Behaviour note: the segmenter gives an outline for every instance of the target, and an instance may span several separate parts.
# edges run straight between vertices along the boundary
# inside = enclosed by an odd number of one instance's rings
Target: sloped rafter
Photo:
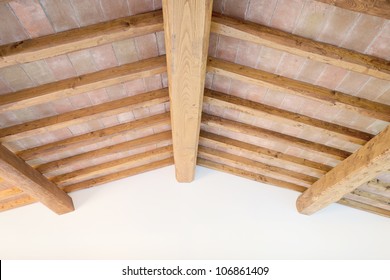
[[[12,126],[0,129],[0,140],[4,142],[14,141],[23,138],[36,135],[43,132],[52,131],[62,128],[101,118],[124,113],[137,108],[142,108],[158,104],[164,103],[169,101],[168,93],[168,89],[160,89],[154,91],[148,92],[101,104],[65,113]]]
[[[26,89],[16,92],[3,95],[0,100],[0,113],[11,110],[20,109],[35,105],[49,102],[58,99],[110,86],[129,81],[148,77],[166,72],[166,65],[165,56],[160,56],[107,69],[96,72],[83,75],[31,88]]]
[[[341,108],[351,110],[370,117],[390,122],[390,106],[388,105],[349,95],[340,92],[327,89],[323,87],[303,82],[249,67],[222,60],[215,58],[209,57],[209,62],[207,68],[209,72],[222,75],[234,79],[244,82],[286,92],[307,98],[313,99],[322,103]]]
[[[33,39],[12,43],[6,45],[0,46],[0,68],[21,63],[25,63],[60,55],[105,44],[138,36],[149,34],[163,30],[163,20],[161,11],[152,12],[121,18],[76,29],[66,31]]]
[[[379,79],[390,80],[390,63],[384,59],[379,58],[321,42],[306,38],[256,23],[235,19],[224,15],[214,14],[211,26],[211,31],[215,33],[258,44],[315,60],[321,62],[329,64],[360,73],[370,75]]]
[[[190,182],[194,179],[199,137],[203,95],[205,80],[212,8],[212,0],[200,1],[178,0],[163,0],[163,11],[169,88],[171,103],[171,118],[173,145],[176,173],[176,177],[179,182]]]
[[[1,177],[7,178],[7,181],[16,186],[32,197],[36,199],[53,211],[58,214],[64,214],[73,211],[74,209],[73,203],[71,198],[45,177],[7,149],[2,145],[0,145],[0,171]]]
[[[236,110],[250,115],[259,116],[278,122],[291,125],[295,127],[307,127],[314,128],[330,136],[335,137],[361,145],[363,145],[372,138],[374,137],[374,135],[332,123],[291,112],[267,105],[226,94],[212,90],[206,89],[205,90],[204,102],[208,104],[217,105]]]
[[[297,208],[300,213],[307,214],[312,214],[334,202],[339,201],[344,195],[353,191],[361,185],[369,181],[382,171],[390,170],[390,125],[388,127],[353,154],[330,171],[321,178],[299,197],[297,201]]]

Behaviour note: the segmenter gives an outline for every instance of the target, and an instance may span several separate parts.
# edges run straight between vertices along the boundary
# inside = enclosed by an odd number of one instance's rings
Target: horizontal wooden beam
[[[355,12],[368,14],[374,16],[381,17],[386,19],[390,19],[390,2],[387,0],[315,0],[321,2],[341,8],[353,11]]]
[[[349,70],[364,74],[370,75],[379,79],[390,80],[390,62],[386,60],[329,44],[313,40],[289,33],[270,27],[217,14],[214,14],[212,20],[211,31],[218,34],[231,37],[276,49],[324,63],[329,64]]]
[[[302,128],[307,127],[312,129],[314,128],[318,131],[332,137],[336,137],[343,140],[351,142],[356,144],[363,145],[372,138],[374,137],[374,135],[339,125],[288,111],[267,105],[226,94],[209,89],[205,89],[204,103],[221,106],[251,115],[265,118],[280,123]]]
[[[103,141],[110,137],[123,133],[134,131],[138,129],[147,128],[170,123],[170,113],[164,113],[148,117],[106,128],[75,136],[36,147],[25,150],[19,152],[18,155],[25,160],[29,160],[40,157],[56,154],[73,148],[77,148],[91,144]]]
[[[286,154],[266,148],[244,142],[223,136],[201,130],[200,135],[200,142],[203,143],[204,141],[212,143],[224,148],[231,149],[241,152],[248,152],[253,153],[267,160],[271,160],[273,162],[280,162],[284,164],[294,165],[302,168],[310,170],[311,173],[315,171],[318,177],[319,177],[332,169],[332,167],[327,165],[312,161],[302,158]]]
[[[10,151],[0,144],[0,173],[1,177],[6,178],[7,182],[13,185],[17,185],[25,193],[38,200],[57,214],[64,214],[73,211],[74,209],[73,203],[71,198],[53,183],[51,182],[40,173],[27,164],[20,158],[15,155]]]
[[[0,202],[0,212],[1,212],[24,206],[34,203],[38,202],[38,200],[26,194],[24,194],[19,197],[15,197],[14,199],[10,199],[6,201],[2,202]]]
[[[118,84],[124,82],[148,77],[166,72],[166,65],[165,56],[160,56],[131,63],[71,78],[22,90],[15,92],[2,95],[0,101],[0,113],[10,110],[22,109],[31,106],[48,102],[78,94]]]
[[[237,176],[245,178],[259,182],[284,188],[300,192],[304,192],[306,189],[306,187],[278,180],[279,181],[269,181],[267,177],[251,172],[238,168],[231,167],[223,164],[208,160],[205,160],[201,158],[198,158],[198,165]],[[387,217],[390,217],[390,211],[385,209],[362,203],[348,199],[342,198],[338,203],[349,207],[368,212],[380,215]]]
[[[97,158],[108,155],[132,150],[137,148],[146,147],[150,145],[157,144],[167,140],[171,140],[171,131],[166,131],[164,132],[158,133],[124,142],[118,144],[87,152],[78,154],[73,156],[49,162],[35,167],[37,170],[43,174],[53,171],[78,162],[84,160],[93,158]],[[57,182],[56,180],[53,181]]]
[[[380,172],[390,169],[390,125],[388,127],[353,154],[326,174],[299,197],[297,201],[297,208],[300,213],[307,214],[312,214],[332,203],[338,201],[345,195],[353,191],[361,185],[367,182],[376,176]]]
[[[225,164],[231,164],[239,166],[241,168],[249,168],[257,170],[257,173],[275,178],[276,177],[283,177],[287,181],[299,181],[299,183],[304,185],[306,184],[310,185],[315,182],[318,178],[284,168],[278,167],[273,165],[267,164],[241,156],[215,149],[203,146],[199,146],[198,153],[198,157],[215,161],[219,162],[221,161]]]
[[[312,152],[319,153],[330,158],[333,158],[338,160],[342,160],[348,157],[352,153],[338,149],[321,144],[296,137],[280,133],[275,131],[262,128],[246,124],[239,122],[226,119],[220,117],[207,114],[203,112],[202,123],[203,123],[213,127],[216,127],[250,135],[257,137],[269,139],[287,144],[293,146],[308,150]]]
[[[169,89],[171,101],[170,105],[173,143],[176,174],[176,179],[180,182],[190,182],[194,179],[198,145],[203,97],[210,32],[211,16],[213,4],[213,0],[194,1],[190,0],[163,0],[164,27],[168,75]]]
[[[171,158],[173,157],[172,149],[172,145],[169,145],[151,150],[146,152],[140,153],[126,157],[107,162],[71,172],[57,176],[51,179],[55,183],[61,187],[64,187],[78,181],[84,180],[89,177],[95,177],[100,175],[104,173],[115,173],[118,168],[123,169],[131,167],[134,167],[134,165],[140,165],[146,162],[146,161],[153,162],[157,160],[161,160],[162,157]]]
[[[3,142],[8,142],[13,141],[47,132],[52,131],[86,122],[127,112],[136,109],[143,108],[167,102],[169,101],[168,89],[160,89],[153,91],[144,93],[105,103],[68,112],[62,114],[44,118],[0,129],[0,140]]]
[[[4,199],[5,198],[19,194],[23,192],[20,188],[12,187],[14,188],[11,188],[3,190],[0,191],[0,200]]]
[[[315,100],[327,105],[334,106],[338,108],[351,110],[364,115],[389,122],[390,120],[390,106],[388,105],[349,95],[304,82],[288,78],[256,69],[215,58],[209,57],[208,70],[209,72],[221,75],[247,83],[262,86],[296,95]]]
[[[161,10],[143,14],[121,18],[80,28],[70,30],[54,34],[0,46],[0,68],[21,63],[25,63],[47,58],[64,54],[93,47],[148,34],[163,30],[163,19]]]

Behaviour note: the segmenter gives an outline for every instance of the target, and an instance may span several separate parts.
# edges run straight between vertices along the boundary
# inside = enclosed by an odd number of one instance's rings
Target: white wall
[[[334,259],[355,259],[390,258],[390,221],[386,218],[338,205],[333,205],[311,217],[298,214],[295,209],[295,203],[298,193],[266,185],[199,167],[197,169],[197,179],[192,184],[177,184],[174,178],[174,167],[167,167],[162,169],[72,194],[77,211],[66,215],[57,216],[43,206],[38,204],[25,207],[0,214],[0,259],[42,259],[50,258],[73,259]]]

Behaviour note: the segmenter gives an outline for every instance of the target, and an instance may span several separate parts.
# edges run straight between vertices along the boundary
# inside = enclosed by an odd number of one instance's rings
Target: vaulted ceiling
[[[335,202],[390,218],[390,1],[332,0],[213,0],[96,0],[86,1],[64,0],[0,0],[0,212],[40,201],[59,215],[75,209],[69,193],[174,164],[178,182],[196,181],[196,165],[198,165],[302,193],[297,202],[298,212],[311,214]]]

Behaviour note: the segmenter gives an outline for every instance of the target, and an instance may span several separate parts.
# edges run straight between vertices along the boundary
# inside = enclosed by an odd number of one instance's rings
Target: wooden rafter
[[[153,91],[136,95],[113,101],[65,113],[28,122],[0,129],[0,140],[4,142],[14,141],[19,139],[36,135],[46,132],[51,131],[97,119],[124,113],[134,109],[143,108],[167,102],[169,101],[168,92],[167,88]]]
[[[297,208],[300,213],[307,214],[312,214],[330,204],[339,200],[345,195],[353,191],[361,185],[367,182],[376,176],[380,172],[390,169],[390,125],[386,129],[376,136],[352,155],[326,174],[299,197],[297,201]]]
[[[315,0],[321,2],[338,7],[356,12],[363,13],[388,19],[390,19],[390,2],[387,0]]]
[[[8,182],[16,186],[32,197],[38,200],[57,214],[64,214],[74,210],[72,199],[54,184],[37,171],[28,165],[21,159],[15,155],[10,151],[0,144],[0,176],[6,178]]]
[[[214,14],[212,20],[211,31],[215,33],[258,44],[315,60],[321,62],[329,64],[360,73],[367,74],[380,79],[390,80],[390,63],[384,59],[379,58],[321,42],[316,41],[266,26],[246,21],[236,19],[226,16]]]
[[[178,0],[163,0],[164,27],[169,87],[171,102],[171,117],[173,144],[176,173],[176,177],[179,182],[191,182],[194,178],[199,137],[203,95],[205,80],[212,8],[212,0],[200,1]]]
[[[348,157],[351,153],[335,148],[289,135],[280,133],[275,131],[262,128],[246,124],[239,122],[226,119],[220,117],[207,114],[203,112],[202,123],[207,124],[207,125],[230,130],[241,133],[247,134],[258,137],[268,139],[274,140],[278,142],[288,143],[287,144],[314,152],[319,153],[330,158],[333,158],[338,160],[342,160]]]
[[[60,55],[109,43],[134,37],[145,35],[163,30],[163,20],[161,10],[153,12],[117,19],[84,27],[37,38],[0,46],[0,68],[20,63],[25,63]]]
[[[211,90],[205,89],[204,103],[210,104],[232,109],[251,115],[263,117],[280,123],[294,126],[315,128],[329,136],[335,137],[361,145],[363,145],[373,137],[371,134],[360,131],[318,119],[313,118],[267,105],[244,99],[234,96]]]
[[[313,99],[319,102],[344,109],[352,110],[364,115],[386,121],[390,121],[390,106],[388,105],[349,95],[304,82],[269,73],[264,71],[240,65],[230,62],[210,57],[207,68],[209,72],[222,75],[234,79],[244,82],[286,92],[307,98]]]
[[[137,129],[158,126],[162,124],[170,124],[170,113],[163,113],[152,116],[121,124],[114,126],[102,129],[79,135],[61,140],[25,150],[18,153],[18,155],[25,160],[30,160],[42,156],[52,155],[61,152],[74,148],[76,148],[106,140],[108,137],[112,137],[121,133],[126,134],[126,132],[136,131]]]
[[[160,56],[131,63],[75,77],[31,88],[26,89],[16,92],[3,95],[0,100],[0,113],[10,110],[20,109],[39,104],[44,103],[82,93],[118,84],[124,82],[148,77],[166,72],[166,65],[165,56]]]

